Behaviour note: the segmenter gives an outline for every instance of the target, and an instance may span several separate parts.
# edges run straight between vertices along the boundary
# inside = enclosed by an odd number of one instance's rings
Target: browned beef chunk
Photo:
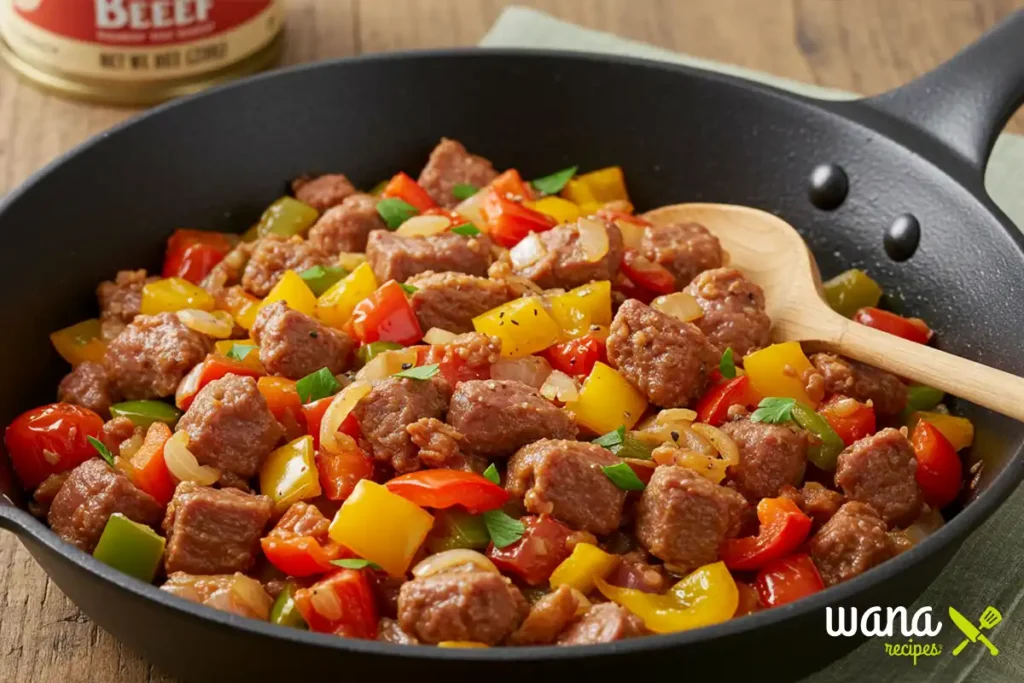
[[[842,505],[836,513],[812,538],[808,546],[810,554],[826,585],[830,586],[853,578],[891,557],[895,554],[884,522],[872,506],[857,502],[849,502]]]
[[[471,641],[493,645],[499,643],[515,630],[527,614],[528,606],[520,591],[506,578],[497,573],[481,571],[451,571],[409,581],[402,585],[398,601],[398,621],[403,630],[425,643],[436,644],[442,641]]]
[[[370,393],[359,402],[354,411],[361,428],[363,436],[370,445],[374,459],[391,464],[397,472],[407,472],[421,468],[417,455],[418,449],[411,439],[406,427],[424,418],[442,418],[448,403],[450,390],[446,382],[436,377],[429,380],[390,378],[377,384]]]
[[[297,199],[322,213],[339,204],[358,191],[344,174],[325,174],[313,178],[305,177],[296,179],[292,184],[292,189]]]
[[[630,552],[620,556],[618,563],[604,579],[611,585],[638,590],[643,592],[659,594],[665,592],[669,585],[669,580],[661,564],[652,564],[647,553],[641,550]]]
[[[57,395],[59,401],[73,403],[89,409],[103,416],[107,415],[111,404],[117,401],[116,388],[111,385],[110,378],[105,368],[101,363],[91,362],[84,362],[74,368],[60,382]]]
[[[738,528],[737,518],[746,506],[746,501],[736,492],[726,487],[717,485],[689,469],[676,466],[658,466],[644,491],[637,507],[635,525],[636,537],[648,552],[685,573],[718,559],[718,548],[723,540]]]
[[[415,275],[429,271],[441,272],[450,271],[485,277],[491,261],[491,240],[484,235],[467,237],[454,233],[445,233],[423,237],[406,237],[384,230],[376,230],[370,233],[366,248],[366,257],[379,283],[392,279],[403,282]]]
[[[249,571],[254,564],[259,550],[259,541],[273,511],[273,502],[267,496],[247,494],[233,488],[216,489],[185,482],[178,485],[163,522],[163,527],[168,540],[165,558],[165,566],[168,573],[181,571],[191,574],[217,574]]]
[[[212,347],[212,339],[185,326],[174,313],[161,313],[153,316],[140,315],[119,335],[109,343],[104,359],[110,381],[120,395],[129,400],[160,398],[172,395],[185,374],[194,366],[203,360]]]
[[[488,462],[482,457],[465,454],[462,449],[464,438],[457,430],[436,418],[429,417],[420,419],[405,428],[412,442],[420,449],[416,456],[423,467],[482,472],[487,466]]]
[[[318,265],[323,266],[331,265],[333,259],[313,244],[297,236],[287,237],[271,234],[256,242],[251,255],[244,269],[241,282],[244,289],[258,297],[265,297],[278,282],[286,271],[291,270],[299,272]]]
[[[580,604],[568,585],[561,585],[550,593],[546,594],[531,606],[529,613],[521,625],[510,637],[508,643],[514,645],[544,645],[553,643],[556,638],[575,617]]]
[[[720,354],[731,347],[738,362],[742,362],[744,356],[771,343],[770,329],[771,321],[765,311],[765,300],[762,288],[749,281],[735,268],[717,268],[700,274],[683,290],[694,296],[704,311],[704,316],[694,321]]]
[[[887,428],[856,442],[847,448],[839,455],[835,479],[836,484],[849,499],[870,504],[889,525],[902,527],[910,524],[919,516],[923,504],[922,495],[915,476],[917,463],[911,444],[901,432],[891,428]]]
[[[377,641],[405,645],[416,645],[420,643],[417,639],[403,631],[396,620],[388,617],[384,617],[379,620],[378,627]]]
[[[454,272],[425,272],[408,279],[408,284],[415,286],[417,290],[410,299],[422,329],[438,328],[458,334],[473,332],[472,319],[514,298],[515,294],[506,282]]]
[[[536,389],[514,380],[474,380],[460,383],[452,396],[447,421],[465,437],[467,451],[492,458],[509,456],[523,446],[543,438],[574,439],[577,433],[576,424],[570,415],[542,397]]]
[[[252,242],[242,242],[232,249],[220,262],[215,265],[201,282],[201,286],[216,297],[222,297],[228,288],[239,287],[246,266],[256,245]]]
[[[386,224],[377,212],[378,198],[368,194],[358,193],[347,197],[342,203],[327,210],[311,228],[308,235],[309,241],[326,254],[336,255],[342,252],[363,252],[366,248],[368,235],[373,231],[387,229]]]
[[[149,495],[135,487],[125,475],[97,457],[83,463],[74,469],[54,497],[48,513],[48,522],[53,531],[65,541],[74,545],[86,552],[93,552],[111,515],[118,512],[138,523],[154,526],[158,525],[163,513],[163,507]]]
[[[614,603],[602,603],[591,606],[585,614],[574,621],[557,639],[558,645],[582,645],[612,642],[649,634],[641,619],[624,608]]]
[[[293,379],[299,379],[325,367],[333,374],[338,374],[347,369],[356,343],[344,332],[329,327],[309,316],[290,308],[282,300],[261,308],[251,329],[252,337],[259,346],[260,361],[270,373]]]
[[[533,514],[549,514],[573,528],[601,535],[609,534],[617,529],[621,521],[626,492],[618,488],[604,473],[602,468],[620,462],[619,458],[603,447],[592,443],[564,440],[543,439],[522,447],[508,462],[506,487],[513,495],[523,498],[526,509]]]
[[[145,284],[159,278],[149,278],[145,269],[136,271],[118,271],[114,281],[104,281],[97,287],[97,296],[99,303],[102,338],[108,341],[115,338],[140,312],[142,291]]]
[[[544,256],[536,262],[515,271],[517,275],[526,277],[544,289],[557,288],[570,289],[596,280],[615,280],[623,254],[622,234],[614,224],[593,218],[582,218],[577,223],[561,225],[537,235],[545,249]],[[603,229],[607,232],[608,251],[596,260],[592,259],[581,244],[581,226],[585,229]]]
[[[645,229],[640,251],[648,259],[663,266],[676,277],[676,289],[682,289],[700,273],[723,265],[723,251],[719,242],[704,226],[696,223],[681,223],[663,226],[649,227]]]
[[[780,496],[788,498],[798,505],[802,511],[811,517],[814,523],[814,529],[819,528],[829,520],[846,501],[845,497],[838,492],[828,488],[818,482],[808,481],[799,489],[789,485],[783,486],[780,492]]]
[[[112,454],[116,456],[120,454],[120,450],[123,443],[130,440],[137,434],[144,438],[146,430],[141,427],[136,427],[129,418],[121,416],[105,422],[100,433],[99,438]]]
[[[632,298],[621,305],[613,320],[607,342],[607,351],[610,362],[655,405],[668,408],[688,406],[703,394],[710,374],[717,366],[720,356],[697,327],[655,310]]]
[[[907,387],[899,378],[892,374],[872,367],[862,363],[827,353],[817,353],[809,357],[812,363],[824,379],[824,388],[827,393],[844,395],[865,402],[870,400],[877,414],[885,416],[895,416],[903,411],[907,402]]]
[[[269,409],[253,378],[228,375],[207,385],[196,395],[192,404],[176,425],[176,431],[186,431],[189,435],[189,449],[200,463],[247,478],[254,476],[263,462],[282,436],[282,430]]]
[[[483,157],[470,154],[460,142],[443,137],[441,141],[433,150],[427,164],[418,178],[419,183],[437,203],[446,208],[452,208],[460,202],[453,194],[453,188],[460,184],[468,184],[481,189],[489,183],[498,175],[490,161]]]
[[[297,536],[310,536],[322,543],[326,543],[330,522],[316,506],[303,502],[296,502],[289,507],[275,525],[270,534],[284,537]]]
[[[268,619],[273,599],[271,595],[261,590],[257,581],[240,573],[215,575],[193,575],[182,572],[176,572],[169,575],[161,589],[177,596],[208,606],[245,617],[264,620]]]
[[[50,475],[37,487],[33,494],[32,499],[28,504],[29,511],[37,517],[45,520],[47,517],[52,504],[63,485],[70,476],[72,471],[66,471]]]
[[[803,479],[807,461],[808,439],[805,431],[792,429],[785,425],[751,421],[747,418],[723,424],[721,429],[735,441],[740,453],[739,463],[729,469],[729,479],[738,491],[752,501],[767,497],[777,497],[783,485],[799,486]]]

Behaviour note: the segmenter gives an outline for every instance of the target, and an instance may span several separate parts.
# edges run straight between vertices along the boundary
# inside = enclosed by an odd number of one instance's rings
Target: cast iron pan
[[[417,170],[441,135],[458,138],[502,167],[519,167],[528,178],[576,163],[586,170],[616,163],[625,167],[634,201],[642,209],[682,201],[733,202],[773,211],[798,227],[811,245],[826,277],[851,266],[866,268],[907,309],[933,323],[943,348],[1017,374],[1024,374],[1019,331],[1024,328],[1024,239],[983,191],[983,170],[996,135],[1024,97],[1024,13],[1020,12],[938,70],[894,92],[858,102],[825,103],[702,71],[639,60],[547,52],[476,50],[371,56],[302,67],[270,74],[164,107],[85,145],[46,169],[9,197],[0,210],[0,316],[4,330],[0,363],[0,424],[23,410],[51,400],[64,367],[47,342],[48,332],[94,314],[94,287],[119,269],[159,264],[165,238],[178,226],[242,230],[300,173],[338,170],[365,188],[400,169]],[[909,552],[858,578],[799,603],[697,631],[591,647],[469,650],[390,646],[278,628],[188,603],[105,567],[59,539],[23,509],[23,501],[0,458],[0,526],[15,532],[54,581],[90,618],[165,671],[191,680],[282,680],[329,675],[507,678],[573,676],[668,669],[725,680],[753,672],[762,680],[791,679],[821,667],[856,646],[857,640],[826,635],[824,606],[908,604],[934,579],[966,536],[1010,494],[1024,474],[1023,425],[964,404],[958,407],[978,425],[973,457],[984,461],[984,471],[966,506],[944,529]]]

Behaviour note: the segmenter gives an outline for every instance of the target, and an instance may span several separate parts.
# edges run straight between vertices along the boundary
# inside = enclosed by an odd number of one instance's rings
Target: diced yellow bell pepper
[[[230,313],[239,326],[247,330],[251,328],[262,304],[261,300],[247,293],[239,285],[228,289],[221,295],[219,305],[225,310]]]
[[[256,228],[260,237],[270,234],[275,234],[287,237],[305,234],[319,217],[319,212],[314,208],[294,198],[286,196],[275,201],[264,211]]]
[[[716,624],[732,619],[739,603],[739,592],[734,580],[722,561],[700,567],[685,577],[664,595],[646,593],[639,590],[613,586],[600,579],[596,579],[595,583],[602,594],[642,619],[649,630],[658,633],[672,633]]]
[[[504,358],[524,357],[545,349],[561,340],[561,328],[544,307],[543,303],[538,297],[522,297],[497,307],[473,319],[474,330],[483,334],[500,338],[502,343],[501,353]]]
[[[548,299],[552,316],[561,328],[565,339],[573,339],[593,332],[592,326],[596,325],[604,327],[610,325],[612,318],[611,285],[610,281],[597,281],[578,287],[563,294],[553,296]]]
[[[575,413],[577,422],[597,434],[604,434],[624,425],[627,430],[634,426],[646,409],[648,400],[617,371],[604,363],[598,362],[584,382],[577,400],[566,404],[566,408]]]
[[[571,223],[579,219],[581,215],[579,207],[572,202],[563,198],[555,196],[550,196],[534,201],[524,201],[524,205],[541,213],[549,216],[555,219],[559,224]]]
[[[438,643],[437,647],[444,648],[468,648],[472,649],[487,648],[490,647],[483,643],[472,641],[442,641]]]
[[[172,277],[149,283],[143,287],[140,310],[141,314],[152,315],[164,312],[173,312],[189,308],[210,311],[214,310],[216,303],[214,297],[202,288],[182,278]]]
[[[261,467],[259,474],[261,493],[270,497],[274,504],[275,512],[282,513],[294,503],[319,496],[322,492],[315,460],[315,452],[312,436],[306,435],[278,448],[271,453]]]
[[[813,367],[797,341],[771,345],[746,356],[744,360],[744,367],[752,385],[757,394],[763,397],[790,397],[816,408],[818,403],[808,395],[802,375]]]
[[[337,265],[343,268],[350,273],[357,269],[361,265],[366,263],[366,258],[364,253],[356,252],[342,252],[338,254],[337,261]]]
[[[260,238],[259,231],[259,223],[253,225],[248,229],[241,235],[241,241],[246,243],[253,242]]]
[[[550,576],[550,584],[553,589],[563,585],[567,585],[585,594],[594,588],[594,579],[602,579],[615,567],[618,560],[617,556],[606,552],[591,543],[577,543],[570,556],[557,566]]]
[[[329,326],[340,329],[348,322],[357,304],[377,290],[378,284],[372,269],[368,263],[362,262],[350,274],[332,286],[320,296],[315,305],[315,313],[318,318]]]
[[[101,325],[99,319],[89,319],[51,333],[50,338],[54,347],[63,358],[74,367],[88,361],[93,362],[102,361],[107,345],[101,336]]]
[[[923,419],[936,427],[950,442],[957,451],[967,448],[973,444],[974,434],[974,425],[969,419],[937,412],[923,411],[918,411],[911,414],[908,426],[912,432],[918,421]]]
[[[595,212],[606,204],[613,201],[629,201],[623,172],[621,167],[615,166],[597,170],[576,177],[567,182],[560,195],[578,205],[582,215],[589,215]]]
[[[287,270],[279,281],[271,290],[261,304],[261,308],[277,301],[283,301],[290,308],[301,313],[312,316],[316,305],[317,299],[304,280],[294,270]]]
[[[433,517],[420,507],[389,491],[381,485],[365,479],[360,481],[334,517],[329,529],[329,538],[355,552],[359,556],[377,564],[392,576],[404,576],[412,559],[422,544],[433,525]]]

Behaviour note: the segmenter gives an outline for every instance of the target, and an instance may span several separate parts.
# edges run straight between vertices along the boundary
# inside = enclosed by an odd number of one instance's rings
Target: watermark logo
[[[932,614],[932,606],[921,607],[911,615],[905,606],[887,608],[871,607],[859,613],[857,608],[831,607],[826,608],[826,629],[829,635],[835,637],[851,637],[857,635],[888,639],[883,644],[888,655],[896,657],[912,657],[915,667],[919,657],[932,657],[942,655],[943,645],[933,639],[941,633],[944,623]],[[997,656],[999,651],[982,631],[992,629],[1002,621],[1002,616],[996,608],[990,606],[984,610],[977,625],[954,608],[949,606],[948,612],[950,619],[965,638],[953,649],[952,654],[956,656],[972,643],[979,643],[987,647],[992,656]],[[902,642],[890,640],[901,636],[906,640]]]

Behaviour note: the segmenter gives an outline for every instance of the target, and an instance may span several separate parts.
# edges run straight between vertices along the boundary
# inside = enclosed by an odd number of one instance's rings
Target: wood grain
[[[580,24],[698,56],[731,62],[808,82],[871,94],[892,88],[935,66],[1015,9],[1024,7],[1022,0],[658,0],[522,0],[518,2]],[[0,537],[0,683],[32,681],[124,681],[170,681],[93,624],[54,587],[13,537],[4,533]],[[287,64],[385,50],[474,45],[509,3],[505,0],[289,0]],[[6,192],[57,155],[135,113],[131,110],[83,105],[44,94],[19,81],[6,66],[0,67],[0,193]],[[1024,134],[1024,115],[1018,114],[1007,129]]]

